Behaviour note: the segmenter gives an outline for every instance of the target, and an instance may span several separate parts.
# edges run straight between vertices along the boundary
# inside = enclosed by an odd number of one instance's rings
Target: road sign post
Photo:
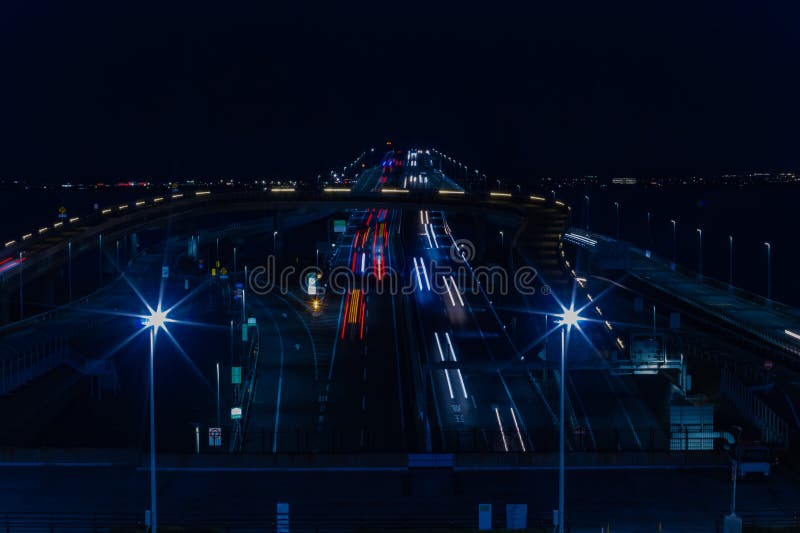
[[[209,427],[208,434],[209,443],[209,447],[220,447],[222,444],[222,432],[221,428],[217,427]]]

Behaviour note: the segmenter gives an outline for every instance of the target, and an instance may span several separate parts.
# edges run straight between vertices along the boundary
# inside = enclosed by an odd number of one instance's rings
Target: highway
[[[480,219],[441,209],[378,206],[331,211],[345,220],[344,231],[336,234],[322,267],[325,295],[312,298],[295,283],[284,290],[261,294],[245,286],[246,312],[226,289],[210,301],[219,350],[202,372],[209,389],[201,409],[190,408],[183,422],[170,425],[169,433],[221,425],[225,436],[241,424],[243,452],[259,453],[315,451],[553,451],[556,441],[558,371],[552,368],[558,361],[558,338],[549,338],[544,350],[545,314],[552,334],[560,309],[555,299],[541,293],[530,296],[492,285],[493,277],[478,278],[475,268],[488,265],[512,271],[511,241],[516,230],[507,219]],[[637,450],[643,447],[639,431],[659,426],[648,407],[637,397],[635,379],[621,379],[603,366],[614,341],[600,322],[588,321],[570,336],[566,377],[571,448]],[[209,266],[221,254],[230,270],[233,242],[239,242],[239,267],[261,263],[259,250],[280,244],[278,267],[287,267],[289,257],[308,254],[299,243],[326,239],[302,211],[278,225],[252,221],[224,233],[222,253],[215,248],[213,233],[203,236],[198,254]],[[388,151],[377,166],[364,169],[352,187],[357,192],[436,190],[455,183],[438,169],[433,156],[420,150]],[[178,277],[186,274],[186,234],[173,234],[163,253]],[[146,279],[158,279],[159,255],[141,254],[129,268],[138,273],[138,282],[155,294]],[[566,265],[543,283],[568,289],[557,294],[562,301],[587,297],[585,288],[572,286]],[[255,318],[260,350],[245,355],[253,340],[239,341],[240,321]],[[216,362],[220,362],[222,390],[218,417],[214,393]],[[243,367],[243,384],[237,387],[230,383],[230,366]],[[240,423],[230,419],[229,409],[243,402],[244,417]],[[97,307],[124,309],[126,304],[105,298]],[[344,272],[347,283],[339,289],[327,276]],[[193,269],[192,287],[211,271]],[[180,290],[180,277],[166,285]],[[232,343],[229,332],[231,319],[235,330]],[[201,312],[190,304],[185,313]],[[114,326],[107,341],[113,348]],[[211,275],[212,286],[223,288]],[[448,190],[463,195],[457,186]]]
[[[253,213],[204,214],[198,219],[176,219],[161,227],[158,216],[137,229],[135,238],[116,226],[113,243],[74,262],[82,295],[66,306],[35,302],[47,313],[5,326],[0,344],[0,410],[8,424],[1,444],[20,447],[88,448],[140,452],[147,450],[147,320],[158,308],[168,319],[158,333],[155,353],[156,449],[160,455],[183,454],[210,460],[239,483],[261,485],[241,472],[230,474],[225,458],[245,461],[335,455],[358,469],[385,454],[408,459],[407,453],[476,453],[495,461],[548,457],[558,450],[559,389],[566,388],[566,445],[569,452],[599,452],[590,460],[597,462],[607,453],[631,462],[638,452],[668,452],[669,434],[664,414],[676,374],[667,372],[638,375],[620,370],[629,360],[629,336],[647,328],[640,313],[630,311],[639,292],[620,283],[580,277],[560,241],[565,218],[563,206],[511,198],[495,191],[478,201],[439,169],[436,157],[422,150],[388,150],[377,165],[363,169],[355,180],[315,193],[291,208],[291,200],[281,200],[280,213],[252,200]],[[476,469],[451,475],[408,472],[405,462],[374,475],[358,473],[375,490],[397,491],[430,517],[436,489],[424,488],[426,480],[475,504],[482,493],[474,483],[505,483],[508,478]],[[520,499],[519,483],[553,483],[551,471],[518,476],[507,493]],[[36,297],[65,290],[63,273],[30,291]],[[552,506],[550,490],[526,502],[543,514]],[[575,473],[573,479],[616,485],[611,475]],[[0,265],[9,280],[27,265],[11,258]],[[685,338],[711,342],[699,324],[690,321]],[[170,470],[162,494],[176,502],[171,484],[188,483]],[[569,497],[584,510],[598,511],[580,488]],[[349,487],[348,505],[370,505],[367,495]],[[665,484],[685,489],[686,479],[674,472],[661,475]],[[357,203],[318,199],[358,193]],[[517,274],[528,267],[533,276],[523,291]],[[719,492],[724,483],[711,477],[698,482]],[[566,373],[560,373],[562,332],[565,338]],[[570,309],[577,313],[576,324],[568,327],[562,322]],[[724,470],[724,457],[708,454],[714,468]],[[138,486],[142,473],[125,472],[131,486]],[[332,493],[327,479],[313,494]],[[668,319],[659,301],[659,329]],[[208,438],[219,427],[221,442]],[[274,503],[282,495],[273,491],[267,501]],[[738,361],[748,357],[731,348]],[[455,500],[448,507],[465,512]],[[41,249],[34,259],[45,265]]]

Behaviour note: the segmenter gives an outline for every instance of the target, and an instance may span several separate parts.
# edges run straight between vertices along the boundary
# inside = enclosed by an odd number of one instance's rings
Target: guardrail
[[[448,531],[452,533],[474,531],[477,525],[477,507],[469,501],[454,507],[443,502],[436,510],[410,508],[410,512],[403,512],[399,509],[383,510],[368,509],[354,501],[351,505],[337,504],[335,508],[322,505],[289,504],[289,525],[292,532],[345,531]],[[53,532],[119,530],[144,531],[143,515],[123,512],[85,513],[10,512],[0,514],[0,528],[6,531],[49,531]],[[692,531],[715,532],[722,531],[722,516],[725,510],[709,511],[706,518],[694,519],[665,517],[661,519],[643,520],[633,515],[623,521],[609,517],[620,514],[611,510],[607,513],[596,511],[584,512],[572,507],[567,518],[567,530],[582,528],[589,530],[613,531],[633,529],[637,531]],[[245,513],[214,515],[210,513],[159,513],[159,526],[163,528],[178,528],[182,530],[227,531],[277,530],[277,512],[254,509]],[[746,530],[756,528],[792,528],[800,524],[800,508],[791,508],[752,510],[738,510]],[[526,531],[548,533],[552,530],[553,511],[532,508],[530,504],[526,514]],[[493,501],[492,525],[499,529],[505,528],[506,510],[503,502]]]
[[[517,193],[454,191],[450,190],[402,189],[387,189],[380,191],[355,191],[349,187],[330,187],[318,190],[305,190],[288,187],[276,187],[264,190],[214,190],[192,191],[161,195],[148,199],[105,208],[81,217],[76,217],[56,222],[25,234],[18,239],[7,241],[1,253],[14,254],[65,230],[90,226],[97,226],[121,217],[127,217],[156,208],[187,208],[219,200],[272,200],[284,202],[317,201],[356,201],[363,200],[384,202],[389,201],[405,203],[411,202],[482,203],[508,203],[549,206],[567,210],[572,209],[562,201],[546,199],[540,196]]]
[[[674,272],[676,276],[683,276],[685,280],[709,286],[719,291],[725,291],[731,298],[738,298],[750,304],[760,306],[766,311],[777,314],[788,320],[800,322],[800,311],[787,305],[727,284],[713,278],[699,275],[690,269],[671,263],[662,258],[623,241],[619,241],[603,235],[587,232],[580,229],[572,232],[588,235],[598,242],[620,242],[626,245],[628,250],[643,259],[659,267],[664,271]],[[771,345],[789,353],[800,356],[800,344],[788,340],[785,335],[775,335],[750,323],[745,322],[722,310],[709,307],[702,302],[682,294],[678,294],[649,277],[646,270],[639,272],[634,268],[630,268],[631,273],[640,280],[692,306],[702,310],[706,313]]]
[[[248,364],[247,380],[244,390],[241,403],[242,409],[242,423],[234,425],[233,434],[231,441],[231,452],[241,452],[247,430],[247,424],[249,412],[253,400],[254,392],[254,388],[257,377],[258,362],[260,354],[260,327],[256,324],[256,335],[250,340],[246,354],[249,354]]]

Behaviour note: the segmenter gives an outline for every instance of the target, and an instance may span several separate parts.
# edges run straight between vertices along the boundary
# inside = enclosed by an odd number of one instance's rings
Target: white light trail
[[[431,290],[430,286],[429,279],[426,268],[424,262],[422,258],[419,258],[419,263],[422,268],[423,275],[424,277],[427,290],[429,291]]]
[[[448,373],[445,367],[444,372],[448,387],[450,398],[454,400],[454,395],[451,381]],[[445,359],[438,333],[434,333],[441,361],[445,363]]]
[[[500,433],[505,451],[508,452],[509,450],[508,445],[501,421],[498,408],[496,406],[495,408],[495,412],[500,432]]]
[[[430,235],[428,231],[428,226],[425,224],[423,224],[423,226],[425,230],[425,235],[427,238],[429,246],[429,248],[433,248],[433,243],[432,243]]]
[[[365,252],[362,252],[361,257],[361,273],[364,273],[365,271]]]
[[[464,307],[464,304],[463,299],[454,279],[452,275],[451,274],[450,278],[453,285],[454,291],[458,297],[461,306]]]
[[[414,262],[414,268],[420,291],[423,289],[422,285],[421,276],[420,278],[419,268],[417,264],[417,258],[415,257],[413,258]]]
[[[513,407],[511,409],[510,407],[511,414],[515,427],[518,438],[523,452],[527,451],[521,434],[521,433],[515,414]]]
[[[457,368],[456,370],[464,397],[466,399],[468,398],[468,394],[465,385],[461,371]],[[446,340],[448,344],[450,352],[452,356],[453,361],[457,363],[458,361],[450,338],[449,333],[445,332]]]
[[[797,333],[793,331],[786,329],[785,332],[785,334],[797,340],[800,340],[800,334]]]
[[[449,285],[447,282],[447,278],[443,276],[442,278],[449,297],[451,302],[451,306],[455,306],[455,299],[454,299]]]
[[[430,228],[430,232],[435,248],[439,249],[438,243],[437,236],[436,236],[434,228],[432,224],[428,224],[429,228]]]

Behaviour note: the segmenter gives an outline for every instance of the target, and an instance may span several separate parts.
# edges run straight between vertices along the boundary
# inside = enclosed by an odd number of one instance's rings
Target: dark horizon
[[[307,177],[344,163],[341,158],[388,139],[404,144],[436,147],[509,182],[524,182],[528,177],[590,175],[628,175],[646,177],[795,170],[800,164],[795,148],[800,139],[797,56],[799,36],[791,25],[799,13],[796,6],[762,6],[739,1],[721,7],[688,3],[645,9],[641,6],[495,7],[480,10],[394,5],[365,9],[325,7],[305,11],[288,6],[217,9],[189,4],[132,9],[89,2],[76,9],[52,4],[43,9],[15,2],[2,7],[0,46],[4,51],[5,74],[0,85],[1,152],[0,178],[51,181],[143,176],[226,176]]]

